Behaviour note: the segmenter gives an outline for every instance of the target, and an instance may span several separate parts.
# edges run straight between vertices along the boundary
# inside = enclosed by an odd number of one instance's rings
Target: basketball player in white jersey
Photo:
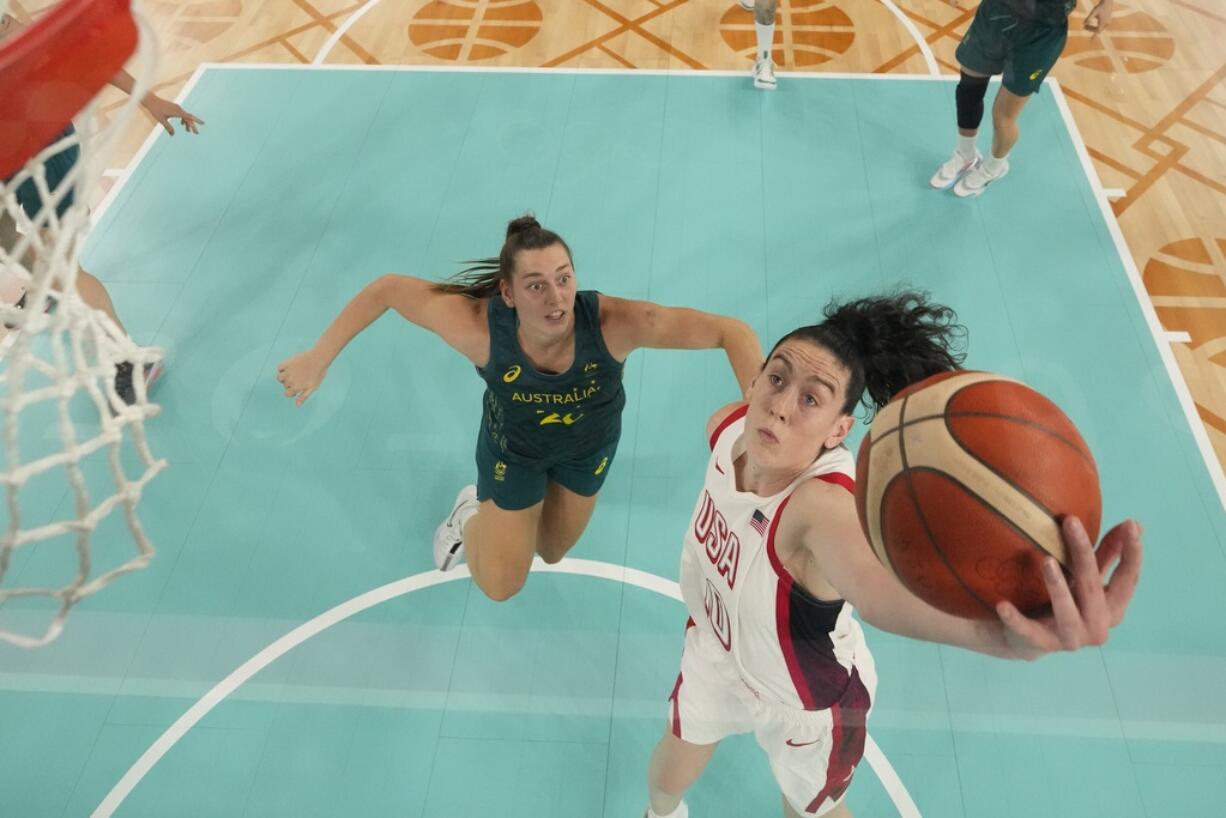
[[[1030,620],[1008,603],[998,605],[999,621],[976,621],[949,616],[914,597],[878,561],[862,534],[853,499],[854,458],[843,444],[862,398],[870,408],[881,408],[895,392],[932,374],[957,368],[962,356],[952,349],[961,332],[952,311],[915,292],[828,306],[824,323],[792,331],[774,347],[744,402],[726,406],[713,415],[707,427],[712,450],[703,489],[684,537],[680,587],[689,612],[680,672],[671,696],[667,728],[650,761],[648,818],[685,818],[689,813],[681,797],[707,764],[718,742],[731,734],[752,732],[766,753],[782,793],[784,816],[851,816],[843,799],[862,754],[876,683],[874,663],[851,607],[873,626],[906,636],[958,646],[1005,658],[1033,659],[1049,652],[1102,644],[1125,613],[1140,573],[1140,527],[1128,520],[1106,534],[1096,554],[1080,522],[1068,518],[1062,527],[1073,565],[1070,583],[1051,558],[1043,568],[1054,614]]]

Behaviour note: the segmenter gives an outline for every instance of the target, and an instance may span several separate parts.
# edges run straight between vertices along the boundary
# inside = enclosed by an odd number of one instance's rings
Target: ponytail
[[[542,227],[534,216],[527,214],[513,220],[508,224],[505,241],[498,257],[473,260],[466,262],[471,265],[444,282],[435,284],[432,289],[437,292],[462,295],[474,299],[488,298],[498,295],[502,281],[509,281],[514,270],[515,259],[520,250],[536,250],[560,244],[571,257],[570,248],[559,235]]]
[[[792,339],[807,340],[828,349],[850,372],[843,412],[849,414],[862,404],[870,417],[896,394],[908,386],[937,373],[958,369],[964,359],[966,328],[957,323],[957,315],[950,307],[931,302],[928,292],[901,291],[891,295],[865,298],[841,304],[832,301],[824,309],[824,322],[787,333],[775,346]]]

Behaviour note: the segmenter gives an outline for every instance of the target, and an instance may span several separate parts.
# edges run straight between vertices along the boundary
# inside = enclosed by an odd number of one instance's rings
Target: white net
[[[125,574],[148,565],[154,550],[137,517],[137,504],[146,485],[167,464],[151,455],[143,423],[159,410],[147,401],[144,367],[162,358],[159,349],[138,347],[106,314],[87,305],[77,288],[79,258],[90,224],[89,203],[114,146],[147,90],[154,71],[154,48],[150,28],[137,13],[140,46],[129,66],[137,83],[126,103],[103,123],[97,97],[74,119],[75,133],[66,133],[0,185],[0,290],[8,297],[0,298],[0,419],[3,423],[0,482],[6,495],[0,525],[0,639],[29,648],[56,639],[72,606]],[[131,366],[131,392],[116,389],[120,365]],[[105,524],[112,515],[121,517],[126,526]],[[0,0],[0,13],[9,14],[9,0]]]

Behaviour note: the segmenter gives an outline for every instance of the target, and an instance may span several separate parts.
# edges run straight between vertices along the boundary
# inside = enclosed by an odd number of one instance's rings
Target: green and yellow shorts
[[[1028,96],[1036,93],[1065,48],[1068,32],[1067,17],[1060,23],[1024,19],[1018,16],[1004,0],[983,0],[970,27],[955,52],[956,60],[965,68],[976,73],[991,76],[1001,74],[1004,87],[1018,96]]]
[[[581,458],[557,461],[532,461],[522,458],[510,458],[499,451],[483,429],[478,435],[476,450],[476,462],[478,471],[477,496],[480,501],[492,500],[500,509],[514,511],[531,507],[544,499],[548,482],[552,481],[581,496],[590,497],[599,492],[611,468],[618,444],[616,439],[599,449],[595,453]]]

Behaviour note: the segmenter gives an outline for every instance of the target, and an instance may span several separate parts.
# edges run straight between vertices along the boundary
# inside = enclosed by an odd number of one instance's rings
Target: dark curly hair
[[[790,340],[805,340],[819,345],[830,351],[850,372],[842,412],[849,414],[862,404],[869,419],[902,389],[935,374],[961,368],[967,328],[957,323],[957,315],[951,308],[932,302],[927,292],[904,290],[893,294],[869,297],[843,303],[832,301],[825,307],[823,322],[793,330],[775,344],[767,361],[782,342]]]

